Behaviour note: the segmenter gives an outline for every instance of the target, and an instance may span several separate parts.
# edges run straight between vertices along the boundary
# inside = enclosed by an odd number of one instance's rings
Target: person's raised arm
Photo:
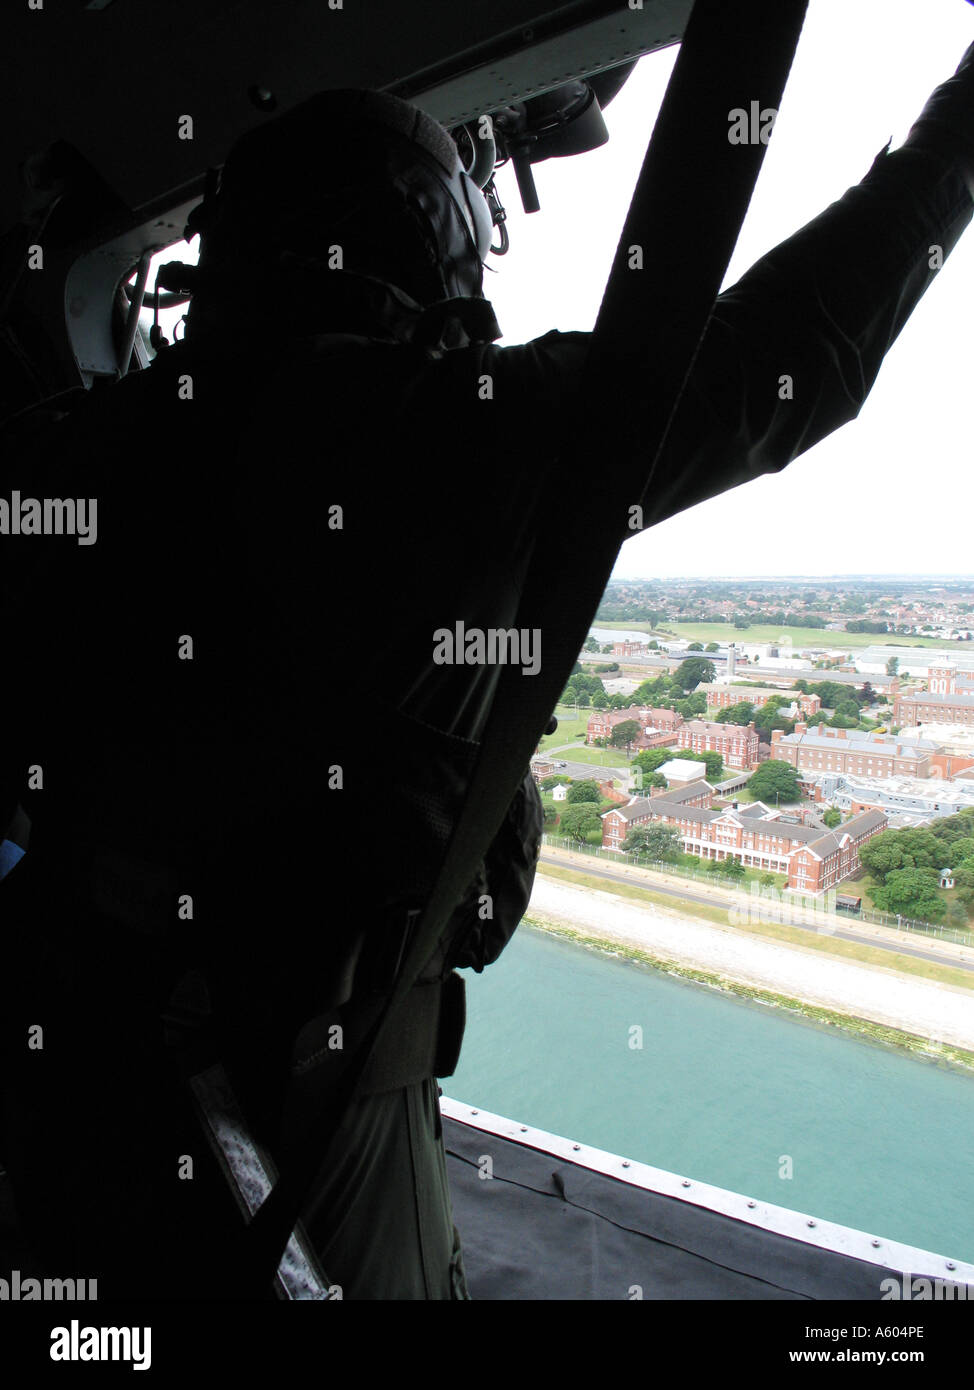
[[[901,150],[880,153],[863,181],[805,227],[765,256],[735,285],[720,297],[643,503],[646,526],[762,474],[777,471],[858,414],[878,374],[883,358],[971,219],[974,201],[974,44],[953,77],[934,92]]]

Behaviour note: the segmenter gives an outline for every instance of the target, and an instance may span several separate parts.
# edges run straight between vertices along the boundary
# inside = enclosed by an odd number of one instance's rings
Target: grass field
[[[666,623],[666,630],[679,637],[705,644],[710,641],[727,642],[731,641],[768,642],[790,640],[795,647],[811,646],[832,649],[857,649],[872,645],[897,645],[949,650],[954,648],[963,653],[968,652],[974,644],[948,641],[941,639],[901,635],[835,632],[799,627],[782,627],[771,624],[758,624],[743,630],[735,629],[731,624],[705,623]],[[600,628],[641,631],[659,636],[659,629],[654,630],[648,622],[603,622],[597,619],[593,626]]]
[[[566,744],[585,738],[588,720],[592,713],[591,709],[580,710],[577,717],[573,706],[557,705],[555,715],[558,721],[558,728],[554,734],[540,739],[541,752],[550,754]]]

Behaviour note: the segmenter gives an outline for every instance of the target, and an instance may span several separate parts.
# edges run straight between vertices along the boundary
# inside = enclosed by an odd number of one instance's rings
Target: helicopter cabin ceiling
[[[21,165],[60,139],[72,142],[116,196],[113,225],[89,230],[113,236],[201,193],[206,169],[221,163],[234,138],[325,88],[350,85],[385,90],[412,98],[448,125],[678,42],[689,16],[691,0],[582,0],[556,5],[547,0],[232,0],[81,0],[23,0],[5,16],[6,41],[0,60],[7,100],[5,158],[0,163],[0,233],[21,219],[24,198]]]

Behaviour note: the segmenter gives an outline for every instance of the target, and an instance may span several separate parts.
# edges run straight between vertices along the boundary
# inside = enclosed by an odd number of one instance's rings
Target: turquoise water
[[[500,960],[479,976],[467,970],[468,1026],[457,1074],[442,1083],[446,1095],[525,1123],[702,1181],[950,1256],[974,1262],[974,1076],[850,1037],[835,1030],[668,977],[650,968],[609,958],[522,926]],[[642,1028],[642,1050],[629,1047],[633,1026]]]

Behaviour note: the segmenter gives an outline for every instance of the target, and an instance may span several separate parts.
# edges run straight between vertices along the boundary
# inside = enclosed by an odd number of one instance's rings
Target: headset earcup
[[[464,171],[460,176],[472,224],[477,253],[482,262],[486,259],[493,237],[493,222],[491,213],[485,198],[479,187]]]

